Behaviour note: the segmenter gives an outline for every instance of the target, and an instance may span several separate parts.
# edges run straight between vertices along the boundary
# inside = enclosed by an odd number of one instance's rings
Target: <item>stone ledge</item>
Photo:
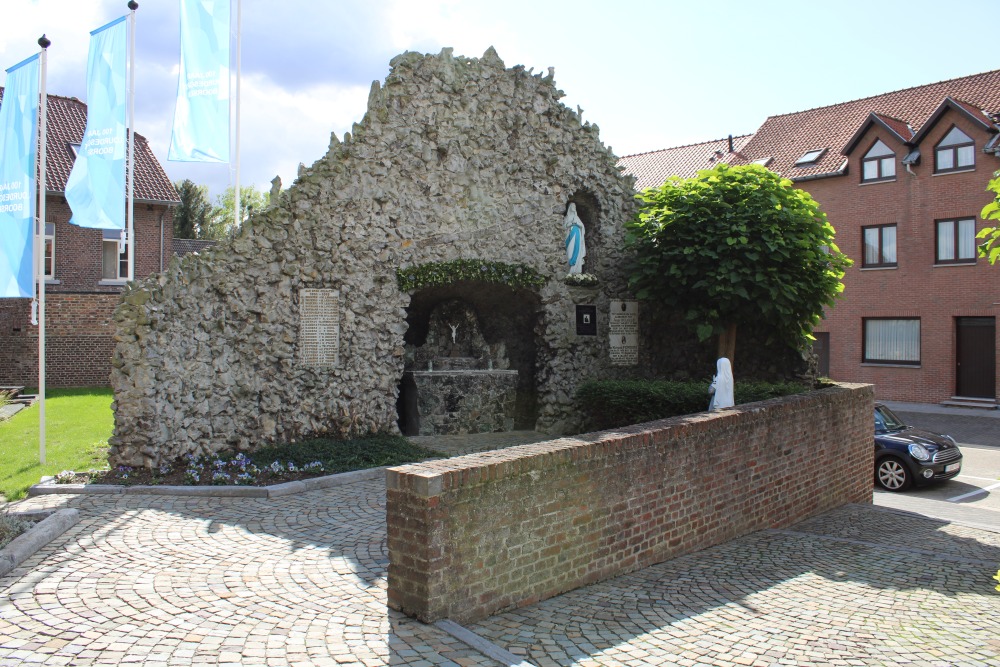
[[[379,479],[384,477],[387,467],[378,467],[260,487],[250,486],[200,486],[140,485],[132,486],[97,484],[92,485],[80,484],[55,484],[51,477],[43,478],[41,483],[29,487],[28,496],[72,494],[114,494],[198,497],[275,498],[293,494],[329,488],[352,483]]]
[[[10,512],[10,516],[29,518],[35,518],[41,515],[48,515],[44,519],[29,530],[16,538],[0,551],[0,576],[4,576],[18,566],[44,546],[77,523],[79,519],[79,511],[75,509],[62,509],[57,511],[27,512]]]

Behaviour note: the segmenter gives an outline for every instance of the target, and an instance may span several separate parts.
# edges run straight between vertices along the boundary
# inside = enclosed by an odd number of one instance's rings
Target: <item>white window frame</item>
[[[130,243],[127,241],[124,247],[124,252],[119,252],[118,246],[120,242],[120,230],[102,230],[102,253],[101,255],[102,263],[101,270],[101,284],[115,284],[127,282],[128,276],[128,256]],[[106,254],[111,244],[115,244],[115,251],[117,255],[116,268],[116,277],[109,277],[106,262]]]
[[[43,258],[43,267],[47,265],[49,269],[48,271],[43,271],[43,279],[47,281],[55,281],[55,223],[48,221],[45,225],[45,232],[43,238],[44,247]],[[38,229],[38,225],[36,220],[36,234]]]

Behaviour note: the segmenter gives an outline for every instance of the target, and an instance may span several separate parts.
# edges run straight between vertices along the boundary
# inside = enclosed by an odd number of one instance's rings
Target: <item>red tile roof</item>
[[[903,141],[909,141],[915,133],[913,129],[903,120],[891,117],[883,114],[873,113],[872,115],[882,122],[887,127],[899,136]]]
[[[893,134],[901,143],[905,144],[913,138],[914,132],[905,121],[874,112],[869,114],[867,120],[861,124],[841,152],[842,155],[849,155],[873,124],[881,126]]]
[[[691,177],[696,175],[697,171],[712,168],[721,162],[729,163],[751,139],[752,135],[732,137],[735,152],[731,154],[729,150],[729,139],[722,139],[685,146],[654,151],[620,158],[618,164],[626,173],[636,177],[636,190],[641,190],[662,185],[670,176]]]
[[[920,131],[947,98],[963,100],[965,111],[986,119],[986,113],[1000,112],[1000,70],[983,73],[795,113],[769,117],[741,152],[742,164],[768,156],[775,157],[769,168],[793,180],[840,172],[846,164],[842,152],[870,114],[874,113],[885,122],[895,121]],[[830,149],[815,163],[797,167],[793,164],[808,150]]]
[[[47,121],[46,188],[49,192],[63,192],[75,159],[69,145],[81,143],[86,124],[87,106],[76,98],[63,97],[49,94],[47,98]],[[178,203],[179,198],[174,187],[143,136],[135,133],[136,183],[134,197],[136,201]],[[0,103],[4,89],[0,86]]]

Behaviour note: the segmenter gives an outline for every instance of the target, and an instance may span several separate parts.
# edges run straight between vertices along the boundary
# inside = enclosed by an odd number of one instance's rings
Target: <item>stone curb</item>
[[[357,482],[384,478],[387,466],[336,474],[261,487],[245,486],[193,486],[145,485],[131,486],[113,485],[55,484],[50,477],[45,478],[38,484],[31,486],[27,496],[73,494],[100,494],[151,495],[198,497],[249,498],[276,498],[293,494],[329,488]]]
[[[30,518],[45,514],[49,515],[28,531],[16,538],[0,551],[0,576],[4,576],[11,571],[52,540],[61,535],[79,520],[79,511],[75,509],[63,509],[55,511],[9,513],[10,516],[18,516]]]
[[[476,650],[506,667],[535,667],[535,665],[511,653],[499,646],[449,619],[445,619],[433,623],[436,627],[465,643]]]

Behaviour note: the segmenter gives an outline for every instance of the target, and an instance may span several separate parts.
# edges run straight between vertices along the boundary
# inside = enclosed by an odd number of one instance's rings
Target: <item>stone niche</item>
[[[506,67],[492,47],[480,58],[405,53],[393,59],[385,83],[373,82],[365,115],[342,139],[332,135],[329,150],[284,191],[275,186],[269,209],[256,213],[235,236],[200,254],[173,260],[164,271],[127,287],[114,317],[116,347],[112,358],[115,422],[110,458],[113,465],[155,465],[188,454],[203,455],[319,436],[343,437],[406,429],[407,385],[427,370],[494,374],[475,391],[455,380],[443,397],[446,429],[528,428],[554,434],[576,431],[583,422],[572,397],[583,380],[633,372],[610,365],[606,318],[598,317],[597,336],[576,336],[575,304],[586,303],[605,313],[611,300],[630,299],[622,269],[623,224],[634,212],[633,180],[620,174],[614,153],[600,142],[598,128],[561,103],[553,75]],[[567,285],[563,221],[569,202],[576,202],[587,232],[586,272],[597,281],[580,296],[580,288]],[[456,263],[482,263],[483,274],[451,276],[428,271],[420,284],[404,283],[399,272]],[[476,394],[482,403],[461,406],[462,418],[452,419],[448,398]],[[445,314],[453,298],[465,303],[469,310]],[[540,279],[527,283],[516,279],[525,269]],[[453,342],[448,323],[462,316]],[[502,417],[481,407],[502,404]]]
[[[470,305],[458,298],[439,303],[430,314],[427,337],[423,345],[417,347],[407,346],[406,369],[400,389],[399,427],[405,435],[455,434],[512,431],[515,424],[515,402],[518,384],[518,370],[510,370],[504,341],[491,345],[483,337],[477,313]]]

